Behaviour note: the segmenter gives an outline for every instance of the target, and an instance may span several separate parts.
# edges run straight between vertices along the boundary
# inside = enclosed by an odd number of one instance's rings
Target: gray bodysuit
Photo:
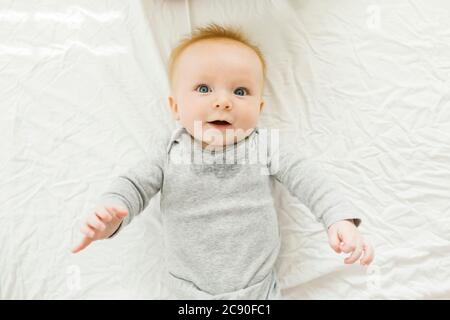
[[[274,268],[280,247],[280,238],[277,216],[271,193],[271,179],[276,179],[309,208],[326,228],[338,220],[353,219],[358,226],[361,221],[360,215],[342,195],[337,185],[324,174],[317,165],[299,150],[292,141],[287,141],[276,131],[256,128],[243,140],[218,150],[202,149],[201,142],[196,140],[182,127],[178,126],[169,138],[155,145],[151,154],[137,165],[115,179],[108,190],[102,196],[101,204],[118,204],[127,208],[129,213],[113,237],[147,206],[151,197],[161,190],[160,204],[164,233],[166,266],[168,271],[165,278],[174,298],[187,299],[280,299],[281,295]]]

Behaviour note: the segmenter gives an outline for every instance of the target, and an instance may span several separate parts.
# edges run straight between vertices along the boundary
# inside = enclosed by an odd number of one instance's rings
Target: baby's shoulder
[[[148,138],[145,142],[144,150],[146,157],[155,160],[163,160],[166,153],[172,137],[173,131],[169,131],[168,129],[160,129],[154,131]]]

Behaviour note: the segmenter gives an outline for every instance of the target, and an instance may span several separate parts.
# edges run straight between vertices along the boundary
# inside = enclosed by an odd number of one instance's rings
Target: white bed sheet
[[[309,211],[278,184],[274,190],[282,235],[282,248],[277,267],[284,297],[288,299],[415,299],[450,298],[450,21],[450,2],[442,0],[389,1],[331,0],[164,1],[80,0],[62,2],[56,0],[0,1],[0,180],[0,299],[163,299],[168,294],[159,281],[164,268],[162,230],[157,195],[145,211],[115,239],[94,242],[86,251],[73,255],[68,251],[78,238],[77,220],[85,213],[112,178],[151,150],[151,140],[173,126],[166,99],[168,92],[165,64],[171,48],[179,38],[193,28],[210,22],[239,24],[267,55],[268,79],[265,95],[266,103],[260,125],[298,130],[301,142],[342,186],[348,196],[365,216],[361,229],[374,244],[377,255],[371,268],[343,265],[343,256],[336,255],[328,246],[326,233]]]

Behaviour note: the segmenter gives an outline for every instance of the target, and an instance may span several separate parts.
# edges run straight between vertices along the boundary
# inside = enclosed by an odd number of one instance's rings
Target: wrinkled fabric
[[[121,298],[154,299],[167,294],[162,284],[164,243],[158,192],[140,217],[113,239],[96,242],[75,256],[69,250],[80,240],[79,223],[113,179],[152,150],[154,137],[174,126],[167,103],[168,79],[165,63],[174,44],[193,28],[212,22],[238,24],[267,57],[267,77],[260,126],[299,131],[295,140],[314,155],[329,175],[333,175],[349,199],[365,218],[360,230],[375,245],[375,260],[369,268],[343,264],[344,255],[335,254],[329,246],[322,226],[308,209],[279,183],[275,183],[272,190],[282,239],[277,269],[283,296],[292,299],[450,299],[450,143],[450,38],[450,2],[446,0],[342,1],[283,0],[209,1],[115,0],[80,1],[14,0],[0,4],[0,232],[0,298],[5,299],[114,299]]]

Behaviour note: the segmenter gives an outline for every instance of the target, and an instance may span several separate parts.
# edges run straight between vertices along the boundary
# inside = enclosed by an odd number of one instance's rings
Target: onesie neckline
[[[257,133],[258,129],[255,127],[249,135],[239,141],[232,144],[226,145],[224,146],[211,149],[207,149],[202,147],[201,142],[196,139],[192,136],[184,129],[185,133],[189,135],[191,141],[194,145],[197,150],[201,150],[204,153],[210,154],[212,155],[226,153],[230,151],[238,149],[241,145],[245,144],[248,141]]]

